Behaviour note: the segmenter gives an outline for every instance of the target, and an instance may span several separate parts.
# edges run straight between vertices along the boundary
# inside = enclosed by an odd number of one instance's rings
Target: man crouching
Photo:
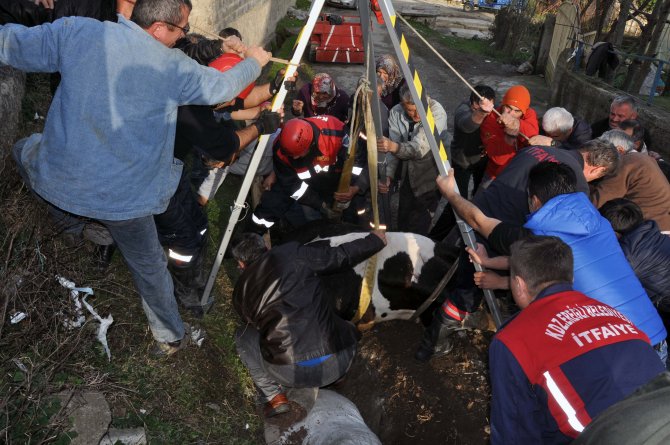
[[[339,317],[334,310],[333,304],[322,297],[320,275],[332,272],[344,267],[351,267],[380,251],[387,244],[384,232],[374,231],[367,237],[333,247],[319,243],[303,245],[297,242],[289,242],[268,251],[261,237],[255,234],[245,234],[231,252],[243,271],[236,285],[233,294],[233,304],[244,324],[236,332],[236,347],[241,359],[247,367],[259,393],[261,402],[265,402],[264,415],[270,417],[289,411],[289,404],[282,387],[323,387],[335,382],[347,372],[355,355],[357,342],[360,335],[352,323]]]

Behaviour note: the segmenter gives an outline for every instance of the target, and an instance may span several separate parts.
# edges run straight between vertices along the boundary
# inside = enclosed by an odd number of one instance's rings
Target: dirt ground
[[[364,336],[359,344],[360,350],[344,384],[339,391],[355,403],[369,427],[377,434],[383,444],[480,444],[488,442],[488,408],[490,393],[487,374],[487,350],[492,332],[476,330],[461,332],[456,336],[454,349],[450,354],[434,358],[426,364],[414,360],[413,355],[422,335],[421,325],[403,321],[394,321],[379,324]]]

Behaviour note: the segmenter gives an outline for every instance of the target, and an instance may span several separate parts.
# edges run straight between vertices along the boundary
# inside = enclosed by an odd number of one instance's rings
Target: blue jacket
[[[61,72],[62,81],[55,94],[46,120],[43,137],[35,137],[26,143],[21,155],[21,162],[29,177],[31,188],[46,200],[62,209],[81,216],[110,220],[125,220],[163,212],[179,181],[183,164],[173,158],[177,110],[180,105],[196,104],[205,105],[229,101],[260,74],[260,67],[254,59],[247,59],[225,73],[200,65],[181,52],[164,46],[136,24],[119,16],[118,24],[79,17],[69,17],[44,25],[28,28],[18,25],[0,26],[0,63],[31,72]]]
[[[661,233],[656,222],[648,219],[632,230],[622,235],[619,241],[625,255],[651,300],[658,306],[663,306],[665,310],[670,302],[663,300],[670,299],[670,237]]]
[[[666,338],[666,331],[659,315],[640,283],[623,253],[609,222],[601,216],[585,194],[580,192],[556,196],[543,205],[540,209],[531,215],[525,226],[535,234],[556,236],[560,238],[572,248],[574,260],[574,289],[611,306],[623,313],[650,338],[652,346]]]
[[[665,370],[664,366],[644,335],[621,314],[609,307],[578,292],[572,291],[568,283],[560,283],[543,290],[528,307],[498,331],[489,348],[492,391],[491,412],[491,444],[558,444],[567,443],[577,436],[590,421],[608,407],[621,400]]]

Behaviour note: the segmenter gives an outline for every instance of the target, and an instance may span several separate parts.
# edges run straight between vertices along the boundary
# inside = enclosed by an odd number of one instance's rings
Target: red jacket
[[[505,140],[504,126],[497,122],[498,116],[491,112],[484,120],[480,127],[480,136],[489,160],[486,169],[486,174],[494,179],[505,167],[511,160],[519,149],[528,146],[527,140],[520,133],[517,137],[515,146],[508,144]],[[526,112],[521,118],[519,131],[530,138],[539,134],[539,126],[536,113],[531,107]]]

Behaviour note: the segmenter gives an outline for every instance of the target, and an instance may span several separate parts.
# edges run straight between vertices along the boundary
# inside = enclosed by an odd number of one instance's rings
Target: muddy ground
[[[356,404],[369,427],[378,435],[383,444],[486,444],[489,435],[488,416],[490,392],[487,369],[487,350],[492,332],[476,330],[463,332],[456,336],[454,350],[448,355],[434,358],[426,364],[414,360],[413,355],[422,334],[421,326],[413,323],[398,321],[379,324],[361,339],[359,355],[354,363],[340,392]]]

